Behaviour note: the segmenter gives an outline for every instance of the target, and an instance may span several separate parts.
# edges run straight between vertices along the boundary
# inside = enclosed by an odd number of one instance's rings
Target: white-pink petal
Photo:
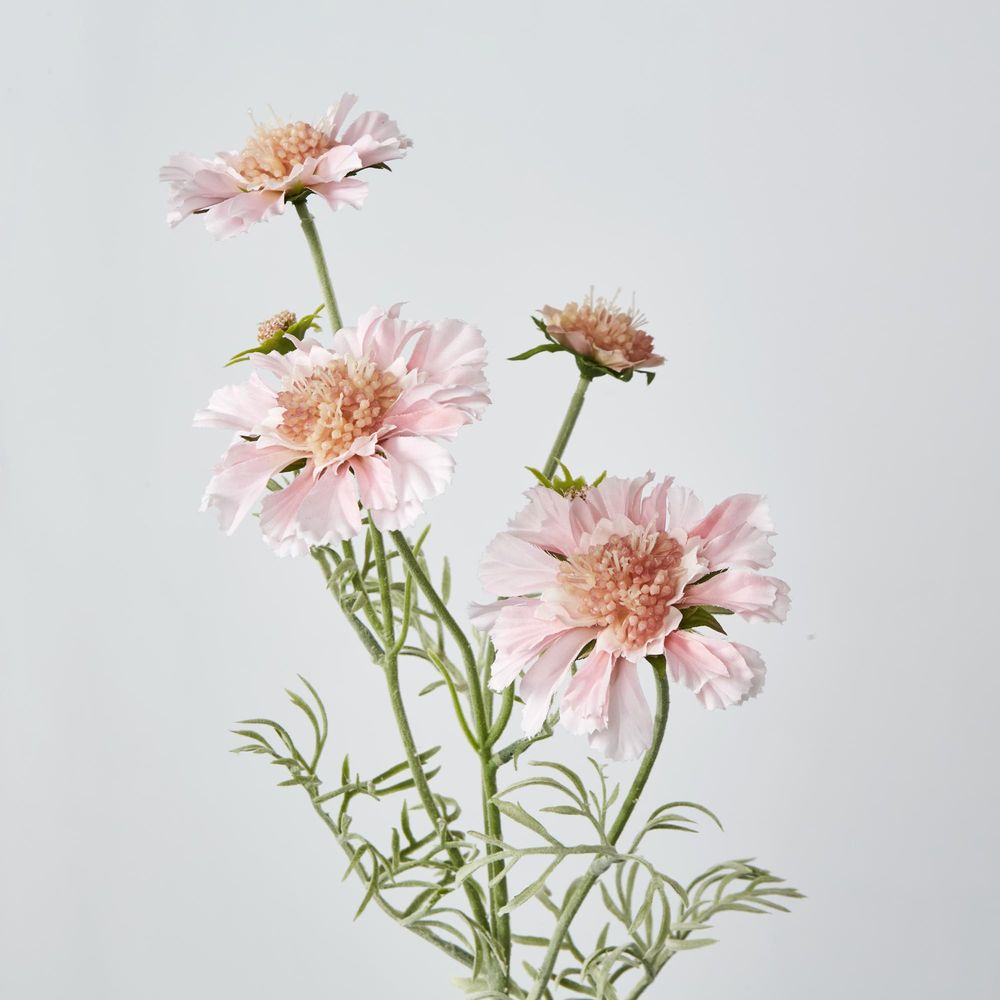
[[[612,760],[632,760],[644,753],[652,743],[653,720],[649,705],[641,688],[637,665],[627,660],[618,660],[615,666],[608,694],[607,727],[589,734],[589,742],[591,747]]]
[[[613,654],[596,648],[579,666],[561,700],[560,722],[573,733],[587,735],[607,727],[609,689],[615,662]]]
[[[572,628],[557,636],[541,653],[526,671],[520,685],[519,692],[524,702],[522,718],[522,729],[528,735],[535,735],[542,727],[547,717],[553,696],[570,669],[579,652],[592,636],[592,630],[584,628]]]
[[[261,380],[254,372],[246,382],[222,387],[213,393],[206,409],[197,412],[192,425],[199,428],[216,428],[229,429],[244,434],[252,434],[275,404],[276,393]]]
[[[730,567],[735,568],[762,569],[771,565],[775,553],[768,537],[774,533],[765,498],[761,496],[743,494],[730,497],[720,503],[701,521],[692,528],[691,534],[702,539],[701,553],[706,564],[712,569]]]
[[[486,590],[497,595],[522,595],[544,590],[555,582],[559,567],[559,561],[536,546],[524,541],[510,533],[505,532],[496,536],[487,549],[480,567],[480,579]]]
[[[207,486],[201,505],[202,512],[212,507],[218,509],[220,526],[230,535],[252,509],[265,490],[269,479],[298,457],[295,453],[286,448],[276,446],[260,448],[254,443],[239,441],[231,445],[216,468]]]
[[[785,620],[790,604],[788,585],[782,580],[753,573],[729,570],[712,577],[704,583],[688,587],[684,594],[684,605],[706,604],[724,607],[739,614],[749,622],[781,622]]]
[[[736,645],[728,641],[701,635],[689,630],[673,632],[665,641],[665,650],[672,677],[692,690],[707,709],[724,708],[738,704],[747,696],[754,683],[753,671]]]

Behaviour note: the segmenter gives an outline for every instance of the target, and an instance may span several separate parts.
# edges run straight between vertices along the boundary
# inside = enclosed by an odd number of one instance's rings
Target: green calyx
[[[278,331],[257,345],[239,352],[226,363],[225,368],[246,360],[251,354],[258,353],[266,354],[274,352],[284,355],[294,350],[311,329],[319,329],[319,324],[315,321],[325,306],[320,305],[314,312],[302,317],[287,327]]]
[[[574,477],[565,464],[560,461],[558,465],[563,475],[550,478],[534,467],[526,467],[541,485],[562,495],[571,497],[584,495],[588,489],[598,486],[607,475],[606,471],[601,473],[593,482],[589,483],[582,477]]]
[[[654,380],[656,372],[639,369],[628,369],[620,371],[607,367],[594,359],[578,353],[555,340],[549,332],[546,323],[537,316],[531,316],[532,321],[545,337],[547,341],[507,359],[511,361],[522,361],[543,353],[566,353],[573,356],[582,377],[591,380],[606,375],[622,382],[630,382],[636,373],[645,376],[648,385]]]

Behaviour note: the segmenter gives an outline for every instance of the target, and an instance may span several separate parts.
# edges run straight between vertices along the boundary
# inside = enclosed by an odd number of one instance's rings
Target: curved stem
[[[392,537],[404,565],[459,648],[465,666],[474,726],[479,752],[484,791],[483,806],[485,833],[494,840],[502,840],[502,821],[500,812],[493,800],[498,791],[496,775],[497,767],[492,758],[491,725],[487,717],[477,661],[467,637],[450,612],[428,577],[404,535],[399,531],[392,531]],[[508,903],[507,881],[501,861],[491,861],[488,866],[491,927],[500,942],[507,966],[505,976],[509,973],[510,945],[510,915],[499,913]],[[486,849],[488,855],[496,853],[501,849],[489,842]]]
[[[565,416],[543,470],[544,477],[551,479],[555,472],[565,450],[584,402],[585,395],[591,381],[588,377],[581,375]]]
[[[634,811],[660,751],[669,713],[669,688],[664,657],[650,657],[657,681],[657,706],[651,746],[644,756],[629,791],[609,832],[608,841],[611,846],[615,845]],[[550,944],[539,968],[537,978],[529,994],[528,1000],[539,1000],[544,995],[562,944],[572,922],[592,888],[612,863],[608,857],[596,857],[569,896],[557,921]]]
[[[314,219],[309,210],[305,196],[300,196],[292,201],[300,220],[302,229],[309,247],[320,283],[323,291],[332,331],[337,332],[343,325],[325,258]]]

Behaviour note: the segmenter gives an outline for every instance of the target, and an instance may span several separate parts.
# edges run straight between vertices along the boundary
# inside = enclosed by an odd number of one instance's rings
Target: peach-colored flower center
[[[336,359],[292,383],[277,395],[277,404],[285,409],[278,430],[290,444],[311,452],[316,463],[322,466],[346,453],[358,438],[376,433],[381,428],[385,415],[402,392],[395,375],[379,370],[372,362]]]
[[[620,351],[631,364],[637,364],[649,358],[653,352],[653,339],[641,328],[645,321],[644,317],[634,309],[623,310],[602,299],[595,300],[591,298],[581,303],[569,303],[555,316],[555,324],[567,331],[579,331],[599,350],[610,352]]]
[[[637,531],[629,535],[616,535],[582,553],[569,556],[560,566],[557,580],[568,599],[567,608],[577,617],[603,627],[610,627],[625,648],[635,648],[654,638],[662,629],[676,591],[676,584],[684,553],[681,545],[666,533]]]
[[[239,156],[238,170],[252,185],[284,180],[294,167],[302,163],[309,157],[318,157],[331,148],[333,144],[326,136],[307,123],[301,121],[268,128],[260,125]]]
[[[281,331],[289,329],[296,321],[296,314],[288,310],[282,310],[266,320],[258,324],[258,342],[263,343]]]

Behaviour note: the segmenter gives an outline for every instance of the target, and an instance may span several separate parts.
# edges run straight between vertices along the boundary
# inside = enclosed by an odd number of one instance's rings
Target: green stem
[[[314,219],[309,210],[305,195],[294,198],[293,203],[300,220],[302,229],[309,247],[320,283],[323,291],[332,331],[337,332],[343,325],[326,261]]]
[[[657,681],[657,705],[651,746],[644,756],[629,791],[609,832],[608,841],[612,847],[616,844],[637,805],[661,748],[669,714],[669,686],[663,657],[650,658]],[[562,944],[573,920],[591,890],[612,862],[608,857],[596,857],[569,896],[556,923],[551,941],[539,969],[537,978],[529,994],[528,1000],[539,1000],[544,995]]]
[[[429,820],[438,831],[443,843],[449,843],[451,836],[427,780],[416,746],[403,701],[398,672],[398,653],[395,647],[394,623],[391,602],[391,583],[382,534],[373,523],[369,523],[369,533],[378,574],[384,622],[383,640],[386,648],[382,661],[385,671],[390,703],[417,792]],[[464,886],[475,919],[484,927],[490,927],[490,920],[475,885],[469,879]],[[457,848],[447,848],[448,858],[457,870],[464,865],[465,860]]]
[[[486,712],[477,660],[467,637],[450,612],[427,575],[404,535],[398,531],[392,531],[392,537],[404,565],[459,648],[465,667],[474,727],[479,752],[484,792],[483,805],[485,831],[490,838],[502,841],[502,821],[500,812],[493,800],[497,793],[496,766],[492,757],[493,743],[499,734],[492,740],[492,728]],[[491,861],[488,867],[491,926],[500,942],[506,963],[505,976],[509,973],[510,947],[510,923],[509,914],[499,912],[508,903],[508,888],[501,861]],[[487,845],[487,856],[496,853],[501,849],[491,843]]]
[[[584,399],[591,380],[586,376],[581,375],[565,416],[543,470],[545,477],[551,479],[555,472],[570,438],[583,405]]]

